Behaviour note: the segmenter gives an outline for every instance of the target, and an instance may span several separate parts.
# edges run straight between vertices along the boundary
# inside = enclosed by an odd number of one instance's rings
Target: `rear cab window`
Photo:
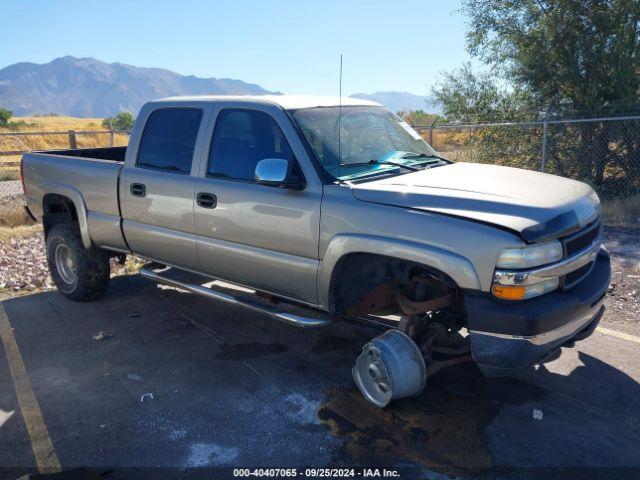
[[[202,108],[161,108],[153,111],[147,119],[141,139],[136,162],[137,167],[159,170],[181,174],[190,174],[196,142],[203,114]]]

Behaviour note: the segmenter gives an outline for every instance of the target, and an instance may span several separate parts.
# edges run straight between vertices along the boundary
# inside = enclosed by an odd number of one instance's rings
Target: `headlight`
[[[596,192],[592,190],[588,196],[591,201],[593,205],[599,217],[602,213],[600,200]]]
[[[507,285],[493,284],[491,290],[494,296],[507,300],[522,300],[538,296],[557,289],[559,285],[559,277],[552,277],[541,282],[528,285]]]
[[[562,247],[559,241],[555,240],[547,243],[529,245],[524,247],[514,248],[504,248],[499,254],[496,265],[497,268],[522,269],[548,264],[562,259],[563,254]]]
[[[562,259],[563,255],[562,244],[557,240],[515,248],[505,248],[499,252],[491,291],[495,297],[507,300],[522,300],[532,298],[557,289],[561,279],[557,276],[540,279],[536,277],[534,267],[538,267],[556,262]]]

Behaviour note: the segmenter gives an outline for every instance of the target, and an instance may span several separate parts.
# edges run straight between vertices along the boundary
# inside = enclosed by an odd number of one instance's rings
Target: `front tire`
[[[74,222],[54,225],[48,233],[46,241],[46,249],[48,266],[54,283],[61,294],[73,301],[89,301],[93,300],[102,294],[108,286],[110,275],[109,255],[105,251],[95,247],[87,249],[83,246],[78,224]]]

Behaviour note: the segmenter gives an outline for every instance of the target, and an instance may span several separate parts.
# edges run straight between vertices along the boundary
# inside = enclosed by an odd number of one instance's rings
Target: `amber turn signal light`
[[[492,285],[492,292],[495,297],[508,300],[520,300],[525,298],[526,294],[526,286],[514,286]]]

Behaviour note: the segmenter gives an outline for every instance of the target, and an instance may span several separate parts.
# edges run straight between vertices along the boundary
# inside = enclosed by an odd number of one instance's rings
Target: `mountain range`
[[[258,85],[234,79],[201,78],[193,76],[184,76],[166,69],[138,67],[121,63],[107,63],[91,58],[78,58],[66,56],[44,64],[25,62],[10,65],[0,70],[0,107],[8,108],[17,116],[53,113],[78,117],[110,117],[121,111],[129,111],[135,115],[146,101],[169,96],[207,94],[262,94],[273,93]],[[378,101],[394,111],[423,109],[427,108],[424,97],[402,92],[377,92],[373,94],[356,94],[351,96]]]
[[[142,68],[120,63],[109,64],[92,58],[76,58],[69,56],[56,59],[47,64],[19,63],[0,69],[0,104],[20,116],[53,112],[58,114],[82,117],[108,117],[120,111],[137,112],[144,102],[152,99],[176,95],[195,94],[255,94],[270,93],[259,86],[232,79],[198,78],[194,76],[184,76],[168,70],[156,68]]]

